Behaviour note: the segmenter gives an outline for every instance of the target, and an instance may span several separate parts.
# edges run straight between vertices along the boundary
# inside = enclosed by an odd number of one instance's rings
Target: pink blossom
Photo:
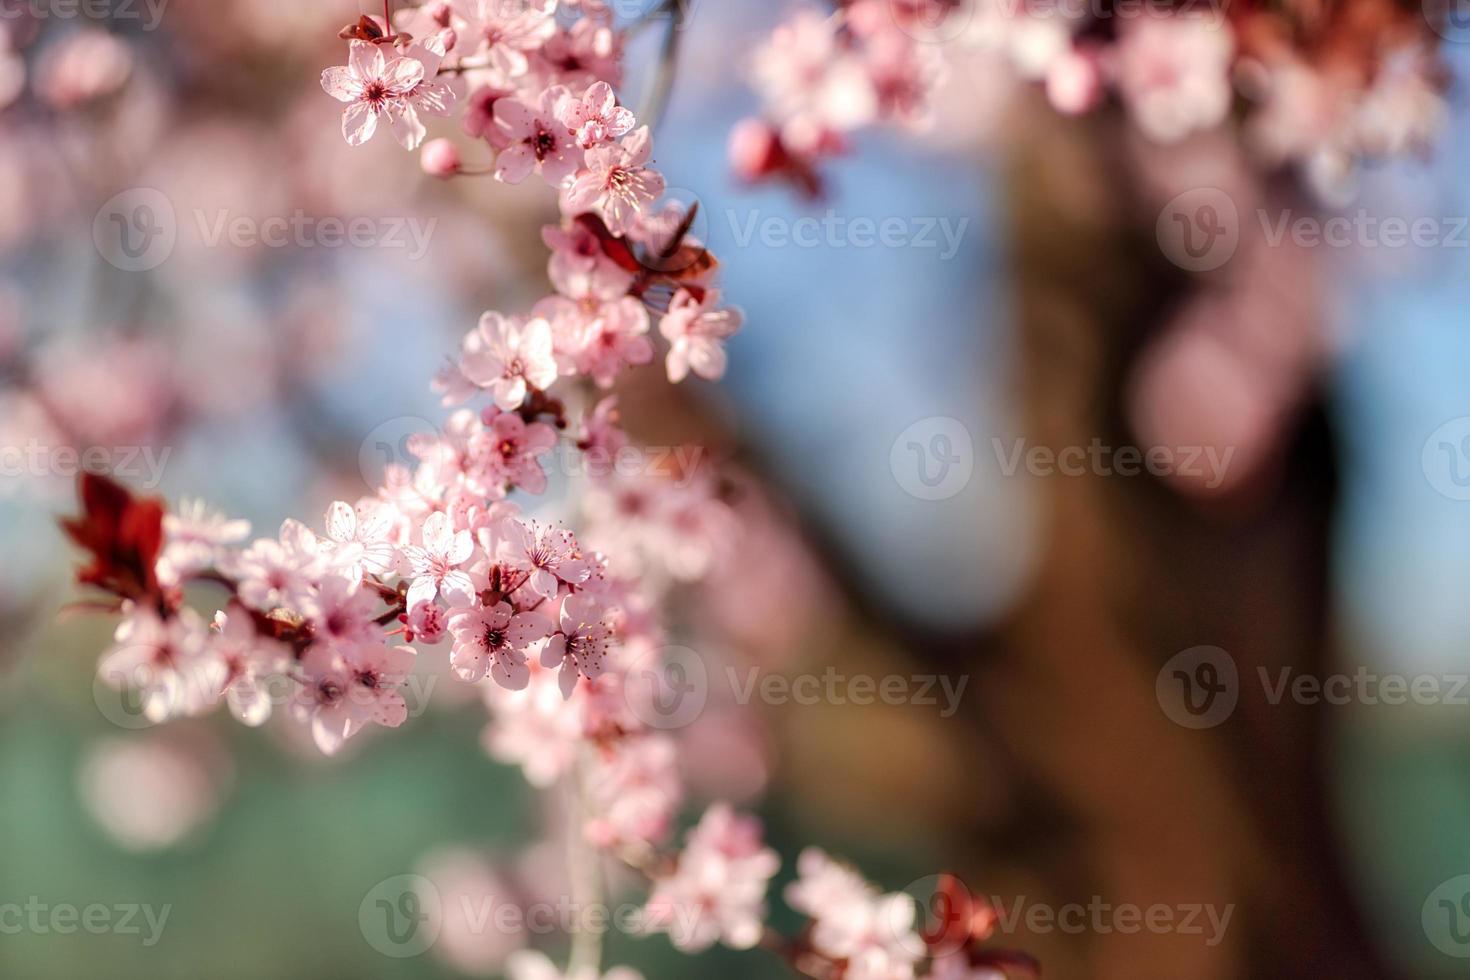
[[[713,309],[719,298],[719,292],[707,290],[699,300],[687,290],[681,288],[670,301],[668,310],[660,322],[660,333],[672,344],[667,357],[667,373],[671,382],[679,383],[692,371],[707,380],[718,380],[725,373],[727,358],[721,342],[738,331],[743,318],[737,309]]]
[[[549,668],[559,668],[561,693],[569,700],[580,676],[592,680],[602,675],[606,667],[604,658],[609,636],[609,629],[602,620],[602,609],[593,597],[584,592],[567,595],[562,602],[559,614],[559,629],[550,638],[544,647],[541,658],[542,666]]]
[[[931,980],[1008,980],[1003,972],[989,967],[977,967],[970,964],[965,953],[958,952],[936,957],[927,976]]]
[[[498,408],[507,412],[519,408],[532,388],[546,390],[558,377],[550,323],[539,317],[530,319],[507,317],[491,310],[482,315],[476,334],[478,342],[462,357],[461,370],[470,381],[490,391]]]
[[[380,509],[370,510],[360,518],[357,509],[343,501],[335,501],[328,509],[325,519],[330,551],[333,564],[342,569],[349,578],[360,579],[364,573],[379,575],[387,574],[396,564],[397,550],[388,539],[392,524],[391,515]]]
[[[542,788],[552,785],[569,770],[583,744],[584,726],[582,715],[586,705],[583,688],[568,702],[560,694],[557,674],[532,661],[528,665],[528,682],[522,689],[514,690],[499,684],[486,686],[483,690],[486,706],[492,718],[481,740],[487,754],[501,762],[520,766],[526,779],[531,785]]]
[[[606,82],[600,81],[590,86],[579,99],[566,94],[556,109],[557,118],[574,133],[579,146],[589,149],[604,143],[616,140],[632,130],[636,120],[632,111],[617,104],[614,92]]]
[[[561,296],[544,299],[537,307],[537,312],[551,320],[564,371],[590,377],[602,388],[610,387],[624,367],[648,364],[654,357],[654,347],[648,336],[649,320],[647,311],[642,302],[627,296],[605,302],[590,298],[579,301]]]
[[[1117,87],[1136,124],[1151,139],[1164,143],[1176,142],[1195,131],[1210,129],[1224,121],[1232,101],[1230,74],[1235,40],[1227,23],[1213,23],[1202,16],[1179,14],[1155,14],[1127,19],[1120,24],[1122,35],[1114,50]]]
[[[596,147],[586,152],[586,168],[579,173],[562,195],[563,210],[570,215],[597,210],[608,228],[616,234],[626,233],[634,227],[639,213],[663,193],[665,185],[662,175],[647,166],[653,148],[648,126],[644,126],[631,133],[622,143]]]
[[[407,706],[397,687],[406,679],[414,661],[414,651],[408,647],[390,647],[379,643],[338,646],[314,643],[303,656],[299,665],[306,681],[292,706],[297,716],[310,723],[313,739],[319,750],[328,755],[336,754],[346,740],[370,723],[396,728],[407,719]]]
[[[231,714],[246,725],[257,726],[264,723],[272,713],[272,700],[263,685],[267,679],[284,671],[289,661],[289,652],[284,645],[259,633],[248,611],[238,605],[232,605],[228,612],[221,610],[214,615],[214,631],[209,640],[208,655],[222,662],[222,689]]]
[[[584,416],[581,432],[578,441],[578,447],[590,459],[599,461],[600,465],[607,465],[628,443],[628,436],[620,427],[620,418],[617,395],[611,395],[600,400],[592,410]]]
[[[528,424],[517,414],[495,411],[484,428],[471,438],[466,473],[470,485],[480,492],[504,494],[506,487],[517,486],[531,493],[542,493],[547,487],[547,478],[538,458],[554,447],[557,441],[556,432],[549,426],[540,422]]]
[[[523,75],[528,71],[528,54],[540,48],[556,31],[554,16],[555,0],[452,0],[451,7],[455,28],[470,56],[482,58],[499,78],[508,79]]]
[[[462,170],[462,161],[459,150],[452,140],[440,138],[430,141],[424,145],[421,154],[421,166],[426,174],[442,179],[453,177]]]
[[[435,512],[425,520],[421,532],[422,546],[409,546],[403,550],[411,565],[414,577],[407,592],[407,604],[410,609],[420,602],[432,602],[442,594],[451,604],[469,602],[474,587],[467,573],[460,568],[470,559],[474,546],[472,535],[466,530],[454,531],[445,512]]]
[[[419,642],[431,645],[439,643],[447,630],[447,617],[442,607],[432,602],[421,601],[416,604],[402,617],[406,627],[405,640],[410,643]]]
[[[857,874],[815,848],[804,851],[798,862],[799,879],[786,888],[787,904],[813,918],[812,946],[831,959],[848,961],[845,976],[857,980],[912,980],[916,963],[924,956],[924,942],[915,930],[917,911],[913,898],[903,893],[882,894]]]
[[[497,558],[510,568],[529,572],[525,587],[532,595],[549,599],[555,597],[561,584],[576,585],[586,582],[592,570],[580,554],[574,536],[567,530],[554,526],[527,525],[518,520],[505,521]]]
[[[568,227],[550,225],[543,227],[542,238],[552,254],[548,264],[548,275],[555,289],[564,296],[576,298],[592,294],[604,299],[613,299],[626,295],[636,276],[607,257],[596,237],[579,222],[571,222]]]
[[[327,94],[346,104],[342,120],[343,134],[350,145],[357,146],[366,143],[375,134],[380,117],[386,115],[395,137],[406,149],[415,149],[423,137],[423,129],[417,118],[417,110],[408,97],[425,78],[425,66],[415,58],[397,55],[387,58],[381,45],[355,40],[351,42],[348,66],[325,69],[320,80]]]
[[[734,949],[750,949],[760,943],[767,911],[766,896],[769,883],[781,864],[775,851],[763,845],[761,825],[755,818],[737,815],[727,804],[714,804],[706,812],[699,824],[690,834],[673,875],[657,881],[648,903],[650,930],[669,933],[672,943],[685,952],[699,953],[719,941]]]
[[[516,98],[501,99],[494,104],[493,120],[506,147],[497,154],[495,178],[511,184],[522,182],[532,171],[538,172],[549,184],[557,185],[576,170],[581,162],[581,153],[570,130],[558,120],[555,107],[558,101],[566,97],[565,89],[554,87],[544,91],[533,105],[528,105]]]
[[[205,655],[208,632],[196,613],[186,608],[164,621],[151,608],[137,607],[130,610],[116,628],[113,645],[103,654],[97,674],[110,686],[118,690],[133,688],[144,718],[156,724],[176,717],[198,714],[213,706],[223,686],[224,673],[220,661]]]
[[[315,534],[298,521],[288,519],[282,523],[278,539],[259,538],[232,561],[228,570],[238,578],[238,595],[250,607],[265,612],[281,607],[298,608],[309,594],[316,580],[325,570],[325,559]]]
[[[312,624],[318,641],[334,641],[342,643],[362,643],[371,641],[379,632],[374,620],[380,608],[380,601],[370,589],[361,588],[361,578],[351,578],[341,574],[328,574],[322,578],[316,590],[303,601],[301,610]]]
[[[229,547],[242,541],[249,535],[250,523],[244,520],[233,520],[210,508],[201,500],[182,502],[177,511],[166,514],[164,518],[165,545],[156,568],[160,580],[170,585],[179,584],[185,576],[219,566],[226,560]]]
[[[510,604],[502,601],[492,606],[467,605],[450,610],[449,629],[454,637],[451,658],[454,668],[460,677],[468,681],[478,681],[488,674],[498,684],[513,691],[525,688],[529,681],[526,647],[550,634],[553,626],[545,616],[532,612],[515,612]]]
[[[587,789],[592,816],[585,828],[587,838],[597,846],[610,848],[625,844],[658,844],[666,840],[672,828],[673,819],[683,795],[675,745],[667,735],[656,733],[623,738],[612,745],[599,756],[589,775]]]

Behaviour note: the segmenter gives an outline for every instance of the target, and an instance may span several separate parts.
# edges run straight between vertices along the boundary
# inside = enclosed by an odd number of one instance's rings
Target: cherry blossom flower
[[[471,486],[479,492],[503,494],[508,486],[520,487],[531,493],[541,493],[547,488],[547,478],[538,458],[554,447],[557,440],[555,430],[541,422],[527,424],[518,414],[495,411],[485,426],[470,439],[466,476]]]
[[[498,408],[507,413],[519,408],[532,388],[543,390],[553,384],[558,375],[558,366],[554,357],[552,331],[549,323],[541,317],[529,319],[510,317],[491,311],[483,314],[475,335],[478,341],[473,350],[467,351],[461,360],[461,370],[471,382],[490,391]]]
[[[708,290],[699,300],[687,290],[681,288],[670,301],[668,311],[660,322],[660,332],[672,344],[667,359],[667,373],[671,382],[677,383],[686,378],[690,371],[708,380],[718,380],[725,373],[727,358],[721,342],[737,332],[742,322],[742,313],[733,309],[712,309],[720,297],[716,290]]]
[[[441,606],[434,602],[420,601],[401,617],[401,621],[406,625],[405,640],[410,643],[419,642],[432,645],[441,641],[447,630],[447,615]]]
[[[470,559],[474,546],[473,536],[466,530],[455,531],[452,527],[448,515],[437,511],[425,520],[421,532],[422,546],[409,546],[403,550],[411,565],[414,576],[407,593],[407,603],[410,609],[420,602],[431,602],[441,595],[451,602],[467,603],[473,592],[473,585],[468,575],[460,568]]]
[[[985,966],[977,967],[970,964],[967,956],[962,951],[947,955],[936,957],[927,976],[931,980],[1006,980],[1005,974],[1001,971]]]
[[[319,750],[328,755],[334,755],[349,738],[371,722],[392,728],[401,725],[407,716],[407,707],[397,687],[406,678],[414,659],[413,650],[407,647],[391,648],[382,644],[353,645],[342,648],[327,644],[313,644],[305,653],[299,665],[306,682],[293,703],[293,711],[310,725],[313,739]]]
[[[166,584],[177,585],[185,576],[219,566],[230,547],[248,538],[250,527],[249,521],[231,519],[199,500],[187,500],[182,502],[176,511],[166,514],[163,519],[165,544],[156,566],[159,579]]]
[[[518,690],[499,684],[484,686],[483,694],[492,719],[484,732],[482,743],[488,755],[503,763],[520,766],[526,779],[533,787],[544,788],[551,786],[570,770],[584,739],[585,687],[576,692],[571,700],[564,700],[560,692],[557,674],[534,661],[528,664],[528,683]]]
[[[229,564],[227,570],[239,579],[238,592],[242,600],[253,609],[268,611],[279,607],[298,608],[309,594],[316,579],[325,569],[325,559],[316,536],[309,528],[297,521],[289,519],[282,523],[278,539],[259,538]]]
[[[252,727],[262,725],[272,715],[273,703],[265,684],[270,677],[284,672],[289,660],[289,652],[284,645],[259,633],[248,611],[237,604],[215,613],[214,631],[209,640],[207,655],[220,660],[223,693],[231,714],[241,722]]]
[[[156,724],[176,717],[198,714],[212,706],[223,686],[223,671],[219,661],[204,655],[208,636],[206,628],[196,613],[186,608],[164,621],[150,608],[139,606],[133,608],[116,627],[113,644],[103,655],[98,672],[101,679],[116,690],[131,688],[135,693],[144,718]]]
[[[528,53],[538,50],[556,31],[554,16],[555,0],[451,0],[455,29],[470,56],[484,58],[498,78],[509,79],[526,74],[529,66]]]
[[[544,91],[532,106],[513,97],[496,101],[492,119],[505,146],[497,155],[495,178],[508,183],[519,183],[535,170],[549,183],[556,185],[574,172],[581,162],[581,154],[572,133],[557,117],[556,104],[567,96],[565,89],[554,87]]]
[[[606,303],[588,299],[581,303],[560,295],[541,300],[534,310],[551,322],[563,374],[589,376],[601,387],[609,387],[625,367],[647,364],[654,358],[654,348],[648,336],[649,320],[646,308],[640,301],[627,296]]]
[[[529,645],[546,637],[553,629],[551,620],[535,612],[515,612],[508,602],[499,602],[492,606],[471,605],[451,609],[448,624],[453,637],[451,660],[456,672],[466,681],[478,681],[488,674],[496,683],[511,690],[524,689],[529,682],[526,649]]]
[[[633,228],[641,211],[656,200],[664,192],[665,182],[661,174],[647,166],[652,152],[652,143],[648,128],[644,126],[627,136],[622,143],[597,147],[586,151],[586,168],[578,174],[562,195],[563,210],[569,214],[598,211],[608,229],[617,234],[626,233]]]
[[[327,511],[325,523],[329,543],[323,542],[331,554],[333,564],[344,571],[349,578],[360,579],[364,573],[379,575],[387,574],[396,564],[397,550],[388,538],[392,525],[391,515],[380,509],[370,511],[360,519],[357,509],[343,501],[335,501]]]
[[[567,94],[556,108],[557,118],[565,127],[573,132],[579,146],[588,149],[618,139],[632,130],[636,122],[633,112],[617,104],[614,92],[606,82],[600,81],[590,86],[579,99]]]
[[[319,641],[335,641],[343,643],[367,643],[380,632],[374,620],[379,607],[378,597],[370,590],[360,587],[361,578],[337,574],[328,574],[322,578],[316,590],[303,601],[301,610],[312,624]]]
[[[1177,142],[1192,132],[1213,128],[1224,120],[1231,104],[1230,66],[1235,45],[1229,27],[1224,22],[1213,23],[1201,16],[1180,14],[1168,15],[1155,14],[1125,20],[1120,26],[1123,32],[1115,50],[1117,86],[1137,125],[1149,138],[1162,143]]]
[[[648,903],[650,931],[667,932],[675,946],[687,952],[698,953],[719,942],[735,949],[750,949],[760,943],[767,911],[766,896],[769,883],[781,864],[775,851],[763,845],[761,825],[755,818],[737,815],[727,804],[714,804],[706,812],[699,824],[690,834],[673,875],[658,880]]]
[[[425,80],[425,66],[415,58],[398,55],[385,57],[384,46],[356,40],[351,42],[348,66],[325,69],[321,79],[322,87],[328,94],[347,105],[342,120],[343,135],[351,146],[362,145],[372,138],[377,130],[380,117],[386,116],[395,137],[407,149],[415,149],[423,137],[423,129],[417,118],[417,109],[408,96]]]
[[[803,852],[798,861],[799,879],[788,886],[785,895],[788,905],[813,918],[812,943],[818,951],[835,960],[847,960],[846,976],[866,980],[908,980],[914,976],[914,964],[922,958],[925,943],[914,929],[917,912],[913,899],[904,893],[882,894],[853,870],[829,858],[825,853],[812,847]]]
[[[555,526],[527,525],[518,520],[509,520],[503,526],[503,535],[496,558],[511,568],[528,571],[529,575],[525,587],[531,594],[549,599],[555,597],[561,584],[578,585],[588,580],[592,569],[578,551],[576,540],[570,532]]]
[[[559,630],[550,637],[542,652],[541,663],[546,668],[559,668],[560,677],[559,684],[564,698],[570,698],[580,676],[592,680],[602,675],[606,667],[604,660],[609,631],[602,619],[602,610],[596,599],[584,592],[565,596],[559,614]]]
[[[593,815],[584,828],[588,840],[600,847],[610,848],[625,844],[657,844],[667,839],[672,829],[674,815],[683,797],[683,790],[677,767],[677,750],[671,738],[660,732],[622,738],[597,759],[587,781],[587,794]]]
[[[543,240],[552,253],[548,265],[548,275],[555,289],[563,295],[574,299],[589,296],[610,300],[625,296],[636,277],[634,273],[616,264],[604,252],[596,236],[579,222],[571,222],[569,229],[558,225],[544,226],[542,233]]]

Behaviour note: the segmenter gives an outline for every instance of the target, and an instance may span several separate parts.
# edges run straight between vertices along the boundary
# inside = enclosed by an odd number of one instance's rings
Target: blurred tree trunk
[[[1347,980],[1393,976],[1369,943],[1348,882],[1328,784],[1327,713],[1265,699],[1256,668],[1318,674],[1329,668],[1328,553],[1336,489],[1332,439],[1314,398],[1291,424],[1275,485],[1244,508],[1204,507],[1150,476],[1034,478],[1044,537],[1040,566],[1022,604],[999,632],[999,651],[970,702],[1010,759],[1013,826],[984,832],[1002,838],[976,876],[986,891],[1053,905],[1099,898],[1109,904],[1234,907],[1222,942],[1206,943],[1214,928],[1203,918],[1204,935],[1098,932],[1029,934],[1023,926],[1000,940],[1038,954],[1051,977],[1120,980],[1317,977]],[[1006,179],[1018,294],[1022,432],[1031,446],[1137,445],[1119,401],[1126,374],[1140,346],[1160,331],[1166,312],[1191,284],[1162,258],[1148,223],[1130,211],[1137,189],[1119,146],[1116,118],[1059,122],[1040,110],[1012,156]],[[1241,682],[1240,705],[1219,727],[1194,731],[1172,723],[1158,704],[1154,681],[1173,655],[1197,645],[1221,646],[1235,658]]]

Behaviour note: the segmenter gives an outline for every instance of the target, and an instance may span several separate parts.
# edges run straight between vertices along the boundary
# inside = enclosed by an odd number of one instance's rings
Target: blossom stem
[[[602,900],[603,885],[599,854],[587,842],[584,830],[588,816],[583,783],[583,760],[580,754],[566,782],[569,822],[567,843],[569,868],[575,902],[584,914],[578,918],[585,921],[586,912]],[[603,938],[600,931],[583,927],[574,927],[568,971],[568,976],[601,976]]]
[[[652,81],[642,110],[637,115],[655,130],[667,110],[672,93],[686,13],[686,0],[665,0],[662,9],[670,15],[670,24],[664,38],[657,72]]]
[[[384,17],[386,37],[390,40],[394,37],[394,33],[391,21],[391,0],[384,0]]]

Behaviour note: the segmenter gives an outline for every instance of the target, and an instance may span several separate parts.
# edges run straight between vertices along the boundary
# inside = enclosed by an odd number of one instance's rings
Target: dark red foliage
[[[157,498],[138,498],[114,480],[98,474],[85,473],[78,479],[82,513],[79,517],[61,519],[60,524],[65,533],[90,556],[91,562],[77,571],[78,583],[99,587],[122,598],[142,602],[162,599],[155,572],[155,564],[162,546],[164,506]]]

